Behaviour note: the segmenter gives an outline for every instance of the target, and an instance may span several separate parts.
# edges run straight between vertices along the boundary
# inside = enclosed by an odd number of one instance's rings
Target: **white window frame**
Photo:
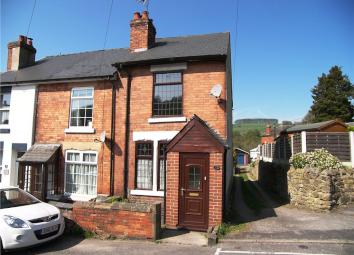
[[[1,124],[0,122],[0,128],[9,128],[10,124],[10,113],[11,101],[12,97],[11,99],[12,93],[12,86],[9,93],[10,93],[10,106],[0,107],[0,111],[3,112],[7,111],[8,112],[9,112],[8,116],[9,120],[8,124]]]
[[[133,131],[133,141],[136,142],[153,141],[153,186],[152,190],[142,190],[138,189],[130,190],[130,194],[133,195],[149,196],[164,197],[164,190],[158,190],[158,174],[159,168],[158,170],[159,160],[159,149],[158,145],[160,141],[170,141],[173,137],[179,133],[179,131]],[[165,170],[167,174],[167,164]],[[166,173],[165,177],[166,179],[167,175]]]
[[[70,104],[70,109],[69,114],[68,127],[70,128],[67,128],[63,131],[66,133],[94,133],[95,131],[96,130],[92,127],[94,118],[94,87],[75,87],[71,89]],[[72,101],[73,99],[92,99],[92,119],[91,126],[71,126],[72,103]],[[84,90],[87,89],[91,89],[92,91],[92,96],[77,96],[73,98],[73,92],[79,90]]]
[[[85,151],[79,150],[66,150],[65,153],[65,159],[64,164],[65,162],[64,182],[64,194],[69,196],[72,200],[85,201],[87,201],[93,198],[97,197],[97,192],[98,172],[98,152],[96,151],[91,151],[83,150]],[[67,167],[67,163],[77,164],[96,165],[97,172],[96,175],[96,195],[87,195],[83,194],[71,193],[66,191],[66,183]],[[83,154],[86,154],[84,153],[95,154],[96,156],[96,162],[89,162],[83,161]],[[79,161],[73,161],[67,160],[68,153],[79,153]]]

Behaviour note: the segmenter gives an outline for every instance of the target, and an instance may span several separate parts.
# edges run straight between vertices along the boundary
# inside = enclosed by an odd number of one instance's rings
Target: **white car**
[[[64,219],[58,208],[43,202],[39,200],[30,194],[16,187],[0,187],[0,249],[4,250],[22,248],[45,242],[56,238],[63,233],[65,226]]]

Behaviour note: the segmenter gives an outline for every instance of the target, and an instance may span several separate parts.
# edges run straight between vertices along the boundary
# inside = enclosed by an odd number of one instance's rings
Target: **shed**
[[[235,155],[236,153],[236,158],[235,160],[237,165],[239,166],[243,166],[248,164],[249,162],[249,153],[246,151],[240,148],[235,148],[234,151]]]
[[[303,131],[314,132],[347,132],[348,130],[348,125],[343,122],[339,120],[328,120],[330,121],[326,121],[308,124],[301,124],[295,125],[286,129],[281,132],[284,133],[291,134],[295,133],[299,133]]]

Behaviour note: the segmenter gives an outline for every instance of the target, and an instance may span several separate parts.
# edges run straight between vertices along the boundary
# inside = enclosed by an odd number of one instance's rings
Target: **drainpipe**
[[[114,194],[114,171],[115,155],[114,151],[115,143],[115,118],[116,98],[116,87],[115,80],[109,79],[111,81],[112,87],[112,99],[111,118],[111,133],[110,146],[111,150],[110,159],[110,196],[113,196]]]
[[[123,172],[124,190],[123,197],[126,198],[128,197],[128,186],[129,164],[129,152],[130,130],[130,108],[131,90],[131,86],[132,78],[131,73],[127,70],[123,68],[124,67],[120,64],[116,65],[115,65],[118,71],[119,77],[122,77],[122,73],[126,74],[127,76],[127,91],[126,110],[125,131],[125,138],[124,159],[124,168]]]
[[[167,186],[166,188],[167,182],[167,157],[167,153],[165,150],[165,152],[164,159],[165,157],[164,164],[164,223],[166,226],[166,194]]]

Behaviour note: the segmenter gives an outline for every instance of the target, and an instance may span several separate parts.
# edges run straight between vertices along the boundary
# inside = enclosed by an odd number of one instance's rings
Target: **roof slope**
[[[70,79],[92,78],[110,76],[117,70],[111,65],[117,63],[132,64],[151,61],[176,60],[186,58],[196,58],[216,56],[225,56],[228,54],[229,40],[229,33],[216,33],[212,34],[168,38],[156,39],[156,46],[146,51],[141,52],[131,53],[128,48],[113,49],[88,52],[48,57],[37,61],[35,65],[15,71],[6,72],[1,74],[0,80],[0,84],[4,85],[14,83],[20,83],[44,81],[51,81]]]
[[[308,131],[315,130],[320,130],[320,129],[336,122],[341,123],[340,121],[336,120],[331,120],[327,121],[320,122],[308,124],[303,124],[295,125],[286,129],[285,131],[289,133],[292,132]],[[345,125],[344,122],[343,125]]]
[[[44,163],[48,162],[60,147],[62,145],[58,144],[34,144],[29,150],[25,152],[25,154],[20,158],[16,160],[19,162],[23,162],[40,163]]]

